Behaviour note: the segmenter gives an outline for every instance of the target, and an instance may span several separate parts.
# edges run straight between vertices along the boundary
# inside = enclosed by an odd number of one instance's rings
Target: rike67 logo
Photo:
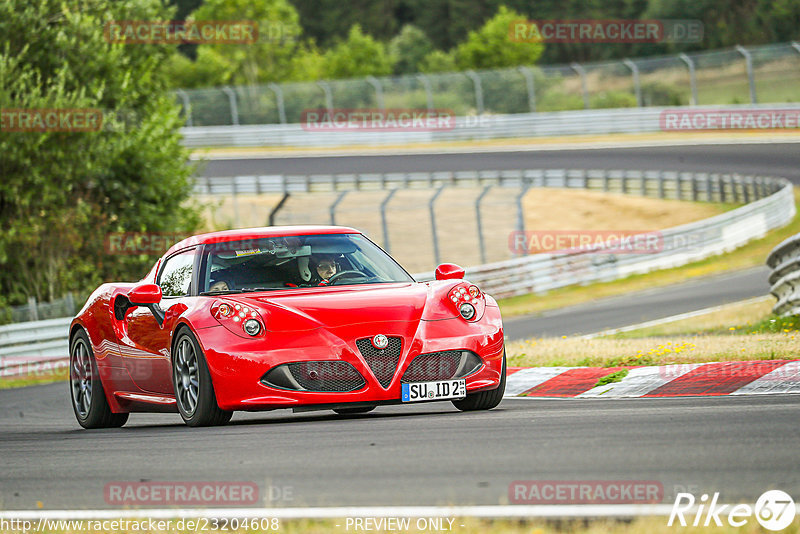
[[[791,525],[796,515],[796,507],[794,501],[787,493],[780,490],[770,490],[760,496],[754,507],[747,504],[738,504],[734,505],[718,503],[719,493],[714,493],[710,501],[708,494],[703,494],[698,503],[694,495],[690,493],[678,493],[674,502],[667,525],[671,526],[677,521],[682,526],[687,526],[687,516],[693,527],[714,525],[721,527],[725,520],[731,527],[740,527],[746,525],[754,514],[759,524],[767,530],[778,531],[785,529]]]

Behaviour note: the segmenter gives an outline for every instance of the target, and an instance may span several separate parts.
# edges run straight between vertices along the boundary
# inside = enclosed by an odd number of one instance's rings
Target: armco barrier
[[[31,373],[63,364],[68,356],[68,329],[72,318],[68,317],[31,322],[16,323],[0,326],[0,376],[12,376]]]
[[[685,107],[655,107],[585,110],[457,117],[453,129],[434,131],[381,131],[359,130],[305,131],[300,124],[276,124],[229,126],[186,127],[182,129],[184,145],[191,148],[206,147],[238,147],[261,146],[294,147],[322,147],[368,145],[394,145],[410,143],[422,143],[554,136],[657,132],[662,130],[661,113],[667,111],[696,113],[702,110],[713,111],[779,110],[800,113],[800,104],[783,103],[779,104]],[[796,121],[791,129],[797,130]]]
[[[488,293],[498,298],[534,293],[540,293],[565,286],[620,279],[628,276],[682,265],[733,250],[749,241],[763,236],[770,230],[787,224],[796,215],[792,185],[786,179],[741,177],[730,177],[731,183],[739,185],[759,183],[773,192],[767,196],[738,208],[711,218],[660,231],[664,245],[659,252],[644,254],[616,254],[590,250],[564,254],[538,254],[466,269],[467,277]],[[418,280],[433,279],[433,272],[417,275]],[[693,175],[691,181],[704,184],[706,180]]]
[[[494,171],[482,174],[482,180],[496,180],[497,185],[522,187],[574,187],[610,190],[613,182],[624,192],[644,194],[671,190],[674,198],[745,201],[745,205],[711,218],[661,231],[663,245],[658,252],[643,254],[619,254],[591,251],[563,254],[539,254],[468,268],[467,277],[488,293],[499,298],[531,293],[539,293],[566,286],[619,279],[634,274],[681,265],[732,250],[753,239],[761,237],[770,230],[787,224],[796,215],[792,183],[782,178],[638,171],[602,172],[598,175],[583,171],[538,171],[524,171],[511,175]],[[18,323],[0,327],[0,374],[22,357],[26,361],[47,363],[67,357],[67,330],[70,318],[28,323]],[[792,276],[800,246],[800,239],[792,238],[775,249],[767,262],[784,278]],[[313,191],[319,186],[331,191],[332,183],[306,177],[293,181],[286,176],[272,182],[277,187]],[[336,183],[362,184],[393,189],[400,185],[384,178],[371,181],[354,179]],[[472,181],[478,174],[444,173],[448,179],[469,176]],[[433,279],[433,272],[414,275],[420,281]],[[465,185],[470,182],[452,182],[456,185]],[[211,189],[209,193],[228,193]]]
[[[783,316],[800,314],[800,271],[800,233],[785,240],[773,249],[769,255],[766,263],[772,270],[769,279],[771,286],[771,294],[775,296],[777,300],[773,308],[775,314]]]

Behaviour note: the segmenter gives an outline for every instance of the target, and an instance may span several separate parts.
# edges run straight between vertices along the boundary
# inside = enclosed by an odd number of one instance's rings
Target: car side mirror
[[[162,296],[162,290],[158,285],[150,283],[145,283],[134,286],[126,295],[127,303],[123,301],[115,304],[115,314],[119,320],[124,319],[126,311],[130,308],[138,306],[148,308],[153,315],[160,326],[164,324],[165,313],[159,306]]]
[[[435,280],[463,279],[465,275],[465,269],[455,264],[449,263],[444,263],[439,265],[438,265],[435,271]]]
[[[140,306],[146,306],[160,303],[162,297],[162,293],[161,289],[157,284],[145,283],[134,286],[128,293],[127,296],[131,303],[132,304]]]

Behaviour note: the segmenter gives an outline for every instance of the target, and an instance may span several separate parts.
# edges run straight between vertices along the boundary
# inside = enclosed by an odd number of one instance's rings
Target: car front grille
[[[405,383],[426,381],[445,380],[464,377],[476,371],[482,364],[480,358],[474,353],[467,351],[451,350],[418,355],[411,363],[401,378],[401,382]]]
[[[370,338],[366,338],[357,340],[356,344],[362,356],[383,388],[387,388],[396,372],[402,349],[402,339],[399,337],[388,337],[388,345],[386,349],[378,349],[373,346]]]
[[[330,361],[315,361],[288,363],[276,367],[267,373],[262,379],[262,383],[268,386],[299,391],[326,392],[348,392],[357,390],[363,387],[366,383],[362,375],[349,363],[337,360]]]

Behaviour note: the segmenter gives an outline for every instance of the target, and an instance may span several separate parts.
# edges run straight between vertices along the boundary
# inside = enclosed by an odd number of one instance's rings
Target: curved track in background
[[[755,143],[753,144],[674,146],[628,148],[608,148],[508,151],[469,153],[429,153],[394,155],[287,157],[236,157],[208,161],[201,174],[218,177],[244,175],[277,174],[406,172],[476,170],[505,170],[529,168],[643,169],[709,172],[736,172],[744,174],[758,174],[784,177],[800,184],[800,143],[781,143],[777,144]]]
[[[228,427],[192,429],[184,427],[177,415],[133,414],[125,428],[91,432],[80,430],[71,411],[66,383],[0,391],[0,458],[4,459],[0,482],[0,507],[6,510],[46,508],[109,508],[104,498],[105,485],[112,482],[177,481],[253,481],[261,487],[259,506],[410,504],[496,504],[508,501],[508,486],[515,480],[584,480],[657,481],[664,485],[665,501],[671,503],[676,491],[688,490],[695,494],[721,492],[720,502],[752,502],[767,489],[778,488],[800,496],[799,450],[800,430],[796,422],[800,396],[772,396],[614,400],[573,399],[557,400],[508,399],[492,412],[459,413],[449,403],[381,408],[363,416],[339,417],[326,412],[293,415],[286,410],[259,414],[237,413]],[[215,176],[268,173],[363,172],[539,167],[688,169],[775,174],[800,182],[800,145],[784,144],[427,155],[246,159],[212,161],[205,172]],[[663,309],[670,314],[713,305],[720,298],[739,299],[766,291],[766,270],[756,269],[703,281],[679,285],[572,308],[569,319],[558,311],[537,319],[525,318],[509,320],[509,334],[535,335],[568,325],[576,333],[622,325],[607,320],[615,310],[620,314],[615,321],[634,322],[647,319],[646,309]],[[270,500],[269,486],[280,488],[276,500]],[[586,319],[575,326],[576,312]]]
[[[469,153],[428,153],[395,155],[286,157],[229,157],[206,162],[202,175],[219,177],[240,175],[279,174],[409,172],[536,168],[639,169],[655,169],[709,172],[731,172],[785,177],[800,185],[800,143],[741,143],[732,145],[718,144],[624,148],[577,148]],[[532,317],[516,317],[507,321],[509,339],[548,335],[584,334],[656,319],[767,294],[769,289],[767,268],[753,269],[704,280],[608,299]]]

